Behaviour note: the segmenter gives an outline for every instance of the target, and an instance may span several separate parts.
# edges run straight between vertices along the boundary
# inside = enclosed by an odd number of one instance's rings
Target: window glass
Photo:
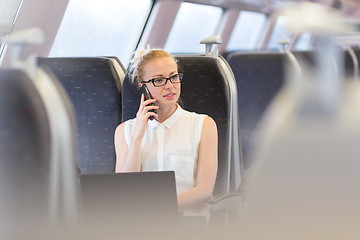
[[[10,33],[13,27],[17,14],[22,2],[22,0],[0,0],[0,56],[2,56],[4,46],[2,43],[3,39]]]
[[[296,43],[295,45],[295,49],[298,50],[311,50],[311,38],[312,36],[310,32],[304,32],[300,37]]]
[[[76,57],[81,56],[117,56],[126,67],[136,46],[151,6],[151,0],[91,0],[70,0],[69,4],[51,51],[50,56],[55,57],[72,56]]]
[[[234,29],[227,46],[227,51],[239,50],[243,49],[247,50],[254,49],[258,46],[259,36],[266,22],[266,18],[265,14],[253,12],[245,11],[241,11],[236,23]]]
[[[289,38],[291,39],[291,34],[287,31],[286,26],[286,25],[288,21],[287,17],[281,16],[280,15],[277,19],[276,24],[274,28],[269,42],[267,47],[270,49],[276,50],[280,49],[279,41]]]
[[[222,9],[218,7],[208,6],[199,4],[187,3],[182,3],[166,43],[164,47],[167,51],[174,53],[201,53],[205,51],[205,47],[201,44],[199,42],[203,39],[212,35],[216,34],[218,24],[222,16]]]
[[[2,40],[0,36],[0,58],[2,56],[4,49],[5,46],[6,45],[2,44],[3,38]],[[1,60],[0,62],[1,64]]]
[[[1,0],[0,3],[0,27],[6,25],[12,25],[14,22],[19,8],[21,4],[22,0]]]

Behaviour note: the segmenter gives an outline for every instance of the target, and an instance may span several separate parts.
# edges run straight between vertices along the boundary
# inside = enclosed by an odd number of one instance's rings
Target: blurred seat
[[[249,158],[249,154],[254,146],[254,135],[257,130],[259,121],[274,98],[279,92],[284,85],[287,72],[286,67],[299,67],[298,70],[301,71],[300,60],[302,64],[306,64],[316,69],[315,51],[274,52],[265,51],[263,52],[233,52],[228,54],[227,60],[235,76],[237,85],[239,114],[240,132],[243,156],[244,160],[244,169],[247,170],[251,165]],[[353,57],[345,49],[343,57],[343,67],[338,69],[344,69],[344,77],[351,78],[355,77],[356,71]]]
[[[16,231],[11,233],[20,233],[24,230],[37,231],[53,224],[66,223],[74,223],[77,215],[77,196],[75,176],[76,143],[74,134],[75,126],[73,111],[63,90],[56,80],[41,70],[36,70],[36,75],[32,76],[21,70],[15,69],[1,69],[0,74],[0,186],[1,191],[0,202],[0,223],[1,233],[5,230]]]
[[[284,83],[286,54],[277,52],[233,52],[228,55],[227,60],[234,74],[236,80],[238,96],[238,106],[240,133],[241,142],[244,161],[244,167],[246,171],[250,167],[251,163],[249,159],[249,154],[255,143],[253,142],[254,135],[257,129],[258,123],[262,116],[273,99],[282,87]]]
[[[306,239],[316,235],[323,239],[333,238],[337,239],[344,235],[357,236],[359,232],[355,225],[359,220],[359,213],[358,202],[360,198],[357,184],[360,175],[358,174],[360,150],[357,145],[360,130],[358,124],[360,117],[359,112],[353,109],[358,109],[360,92],[359,85],[351,81],[343,81],[339,88],[342,77],[335,74],[342,71],[342,65],[334,66],[340,56],[335,49],[328,47],[316,53],[315,66],[326,65],[315,69],[302,65],[303,76],[309,76],[298,80],[297,76],[289,76],[290,80],[301,81],[296,83],[297,89],[288,84],[276,97],[262,120],[258,144],[252,155],[255,165],[245,178],[240,190],[247,190],[248,207],[240,222],[238,222],[239,230],[245,238],[263,239],[270,235],[280,239],[287,239],[296,234],[301,239]],[[330,61],[319,62],[325,59]],[[341,226],[338,224],[341,217]],[[312,84],[320,82],[325,84]]]
[[[355,54],[358,60],[359,58],[360,60],[360,47],[356,46],[355,46],[351,47],[351,48]],[[359,61],[358,62],[359,64]]]
[[[354,49],[350,48],[346,48],[348,49],[344,49],[344,76],[349,79],[357,79],[359,74],[358,67],[359,69],[359,65],[358,58]]]
[[[39,58],[38,61],[40,66],[51,70],[60,81],[66,90],[68,94],[75,111],[77,125],[78,147],[78,166],[82,174],[97,173],[113,173],[115,168],[114,132],[116,127],[121,121],[121,83],[125,72],[124,68],[118,59],[114,57],[92,57],[86,58],[79,57],[77,58]]]
[[[36,221],[46,222],[46,209],[42,208],[47,205],[47,196],[49,185],[50,151],[51,147],[51,138],[50,127],[45,106],[36,88],[27,75],[23,71],[7,70],[0,70],[0,111],[1,115],[0,122],[0,153],[1,157],[0,178],[2,192],[1,196],[2,200],[1,209],[1,225],[15,225],[19,223],[21,225],[30,223],[30,215],[34,215]],[[29,199],[32,204],[31,213],[29,211],[27,202]],[[24,187],[27,182],[29,186]]]
[[[238,94],[239,120],[242,149],[244,158],[245,170],[249,170],[252,165],[252,155],[256,149],[264,147],[259,145],[261,142],[258,138],[260,125],[269,108],[285,85],[291,86],[295,79],[292,79],[298,77],[297,84],[304,82],[300,79],[303,77],[307,78],[317,71],[318,66],[318,62],[316,58],[316,51],[297,51],[293,52],[285,51],[283,52],[233,52],[228,55],[227,60],[233,71],[236,79]],[[344,54],[339,61],[329,61],[338,74],[344,73],[345,77],[350,79],[356,75],[356,70],[354,58],[349,51],[343,51]],[[245,183],[239,190],[243,200],[247,190]],[[342,66],[336,66],[337,63],[342,63]],[[244,183],[248,181],[246,174]],[[314,72],[308,72],[310,68]],[[294,74],[289,77],[290,73]]]
[[[337,69],[342,71],[340,75],[345,77],[345,79],[354,79],[358,73],[358,64],[357,59],[356,50],[349,48],[344,48],[346,49],[341,49],[342,53],[343,54],[341,60],[342,64],[343,65],[339,68]],[[316,59],[316,50],[312,51],[293,51],[292,54],[296,57],[294,58],[305,60],[306,63],[314,68],[314,72],[318,67],[318,63]],[[334,63],[335,65],[335,60]]]

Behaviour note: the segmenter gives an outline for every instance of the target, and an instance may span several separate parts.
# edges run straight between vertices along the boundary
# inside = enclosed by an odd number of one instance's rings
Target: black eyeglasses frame
[[[183,78],[183,73],[178,73],[176,74],[175,74],[171,76],[166,78],[167,77],[159,77],[151,79],[146,81],[142,81],[141,83],[148,83],[153,82],[151,83],[155,86],[153,87],[160,87],[166,85],[169,80],[172,83],[181,83]],[[156,86],[154,82],[156,80],[160,78],[165,79],[165,83],[161,85]],[[180,82],[174,82],[170,79],[172,78],[178,75],[179,81]]]

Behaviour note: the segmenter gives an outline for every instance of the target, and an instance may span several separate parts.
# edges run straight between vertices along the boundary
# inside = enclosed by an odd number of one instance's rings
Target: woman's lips
[[[177,94],[173,93],[169,93],[163,96],[166,98],[171,98],[175,96]]]

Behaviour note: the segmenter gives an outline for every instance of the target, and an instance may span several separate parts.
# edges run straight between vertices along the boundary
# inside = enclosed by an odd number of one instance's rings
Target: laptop
[[[102,174],[84,174],[80,176],[82,210],[85,223],[100,224],[113,224],[126,227],[136,226],[138,227],[142,224],[146,226],[169,224],[176,224],[178,221],[178,210],[175,177],[174,171],[160,171],[156,172],[136,172],[124,173]]]

